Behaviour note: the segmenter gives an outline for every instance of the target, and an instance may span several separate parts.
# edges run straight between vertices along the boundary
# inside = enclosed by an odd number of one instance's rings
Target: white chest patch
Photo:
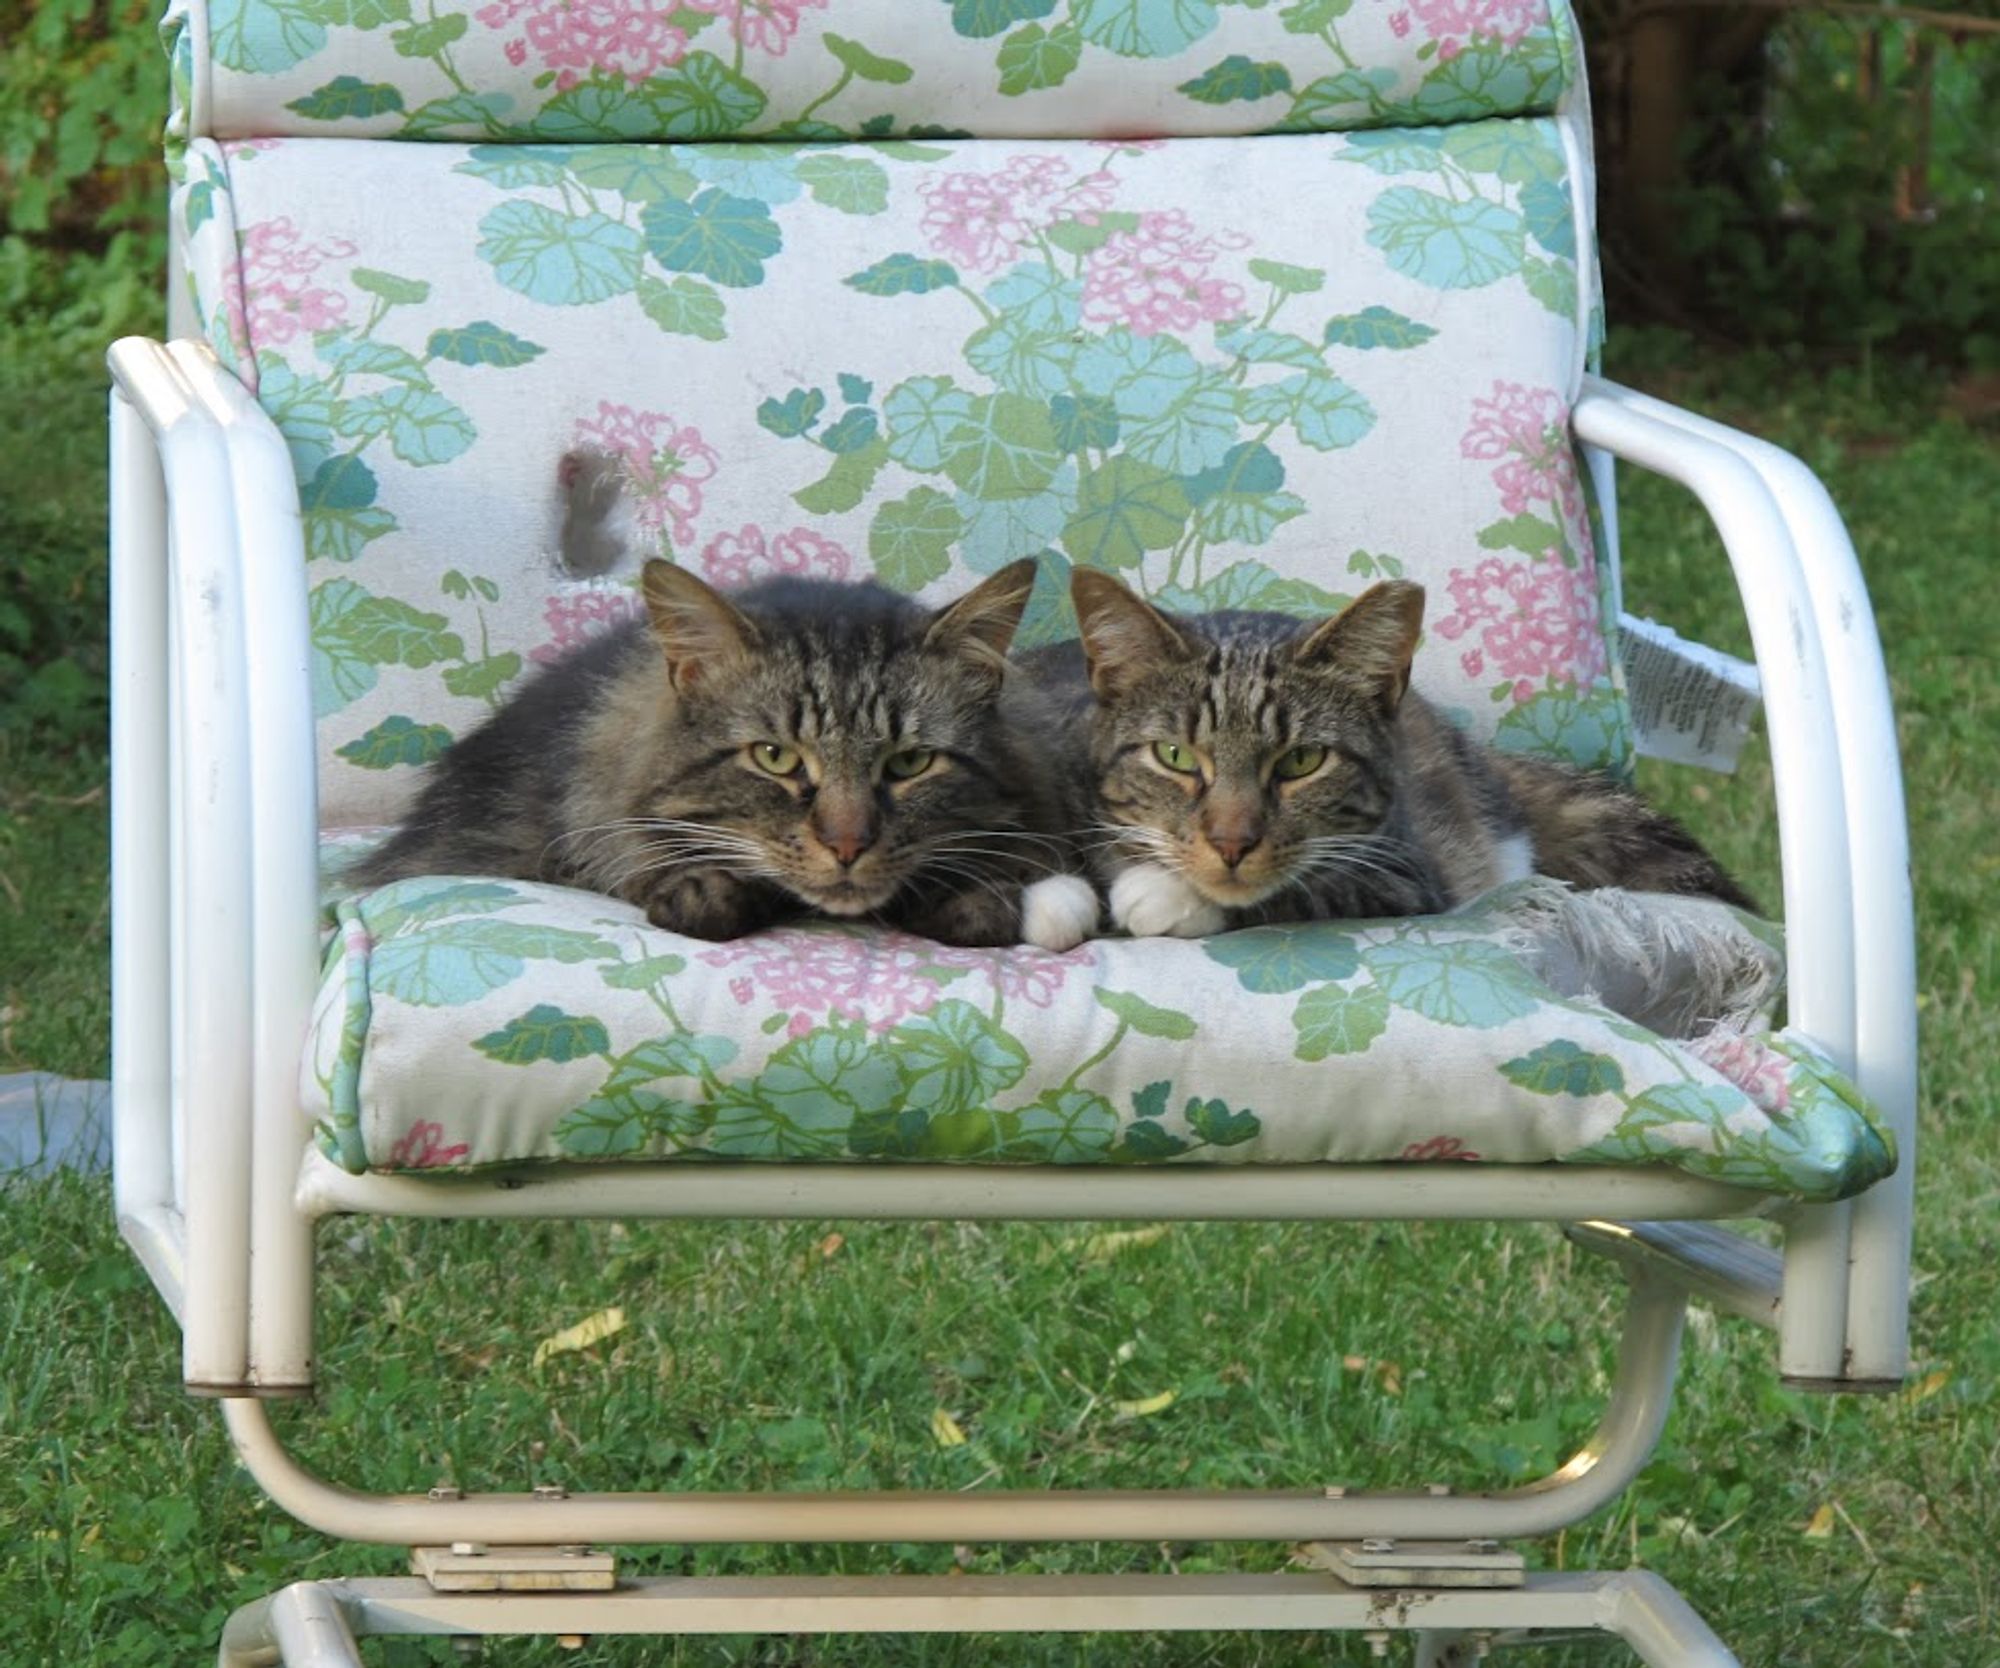
[[[1114,925],[1135,937],[1168,936],[1187,938],[1202,937],[1223,931],[1227,919],[1223,909],[1204,898],[1190,883],[1163,865],[1142,862],[1118,874],[1110,892],[1110,911]]]
[[[1057,875],[1034,882],[1024,889],[1022,900],[1022,935],[1024,943],[1047,950],[1063,952],[1074,948],[1097,932],[1101,909],[1095,888],[1081,876]]]
[[[1503,885],[1527,879],[1534,873],[1535,853],[1531,835],[1523,831],[1494,842],[1494,885]]]

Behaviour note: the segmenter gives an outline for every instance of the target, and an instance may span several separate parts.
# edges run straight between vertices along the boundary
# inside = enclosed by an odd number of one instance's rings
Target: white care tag
[[[1620,618],[1621,646],[1636,746],[1641,755],[1727,773],[1733,772],[1761,701],[1761,687],[1757,667],[1725,653],[1682,638],[1669,627],[1624,613]]]

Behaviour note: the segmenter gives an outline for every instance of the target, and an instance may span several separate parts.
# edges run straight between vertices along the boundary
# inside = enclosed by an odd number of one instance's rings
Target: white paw
[[[1191,938],[1222,932],[1227,921],[1223,909],[1204,898],[1188,881],[1160,864],[1142,863],[1120,872],[1110,890],[1110,909],[1114,925],[1135,937],[1168,936]]]
[[[1056,875],[1034,882],[1024,889],[1022,900],[1022,934],[1024,943],[1060,953],[1074,948],[1096,933],[1100,917],[1100,904],[1094,887],[1079,875]]]
[[[1525,831],[1499,839],[1494,845],[1494,857],[1495,885],[1504,885],[1530,878],[1535,873],[1535,854],[1532,836]]]

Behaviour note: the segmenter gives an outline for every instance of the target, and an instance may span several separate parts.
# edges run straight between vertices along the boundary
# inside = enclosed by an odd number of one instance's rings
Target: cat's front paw
[[[1099,925],[1100,907],[1096,890],[1087,880],[1075,875],[1054,875],[1032,883],[1023,890],[1021,936],[1025,944],[1059,953],[1071,950],[1091,937]]]
[[[1206,936],[1223,931],[1227,921],[1224,910],[1202,896],[1189,882],[1161,864],[1141,863],[1121,872],[1112,884],[1109,901],[1113,925],[1135,937],[1166,936],[1189,938]]]
[[[640,901],[651,924],[676,934],[711,941],[727,941],[769,926],[778,914],[771,897],[763,888],[754,888],[733,877],[720,872],[685,874],[660,881]]]

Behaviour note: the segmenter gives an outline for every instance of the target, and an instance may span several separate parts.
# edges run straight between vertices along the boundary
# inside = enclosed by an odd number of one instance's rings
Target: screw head
[[[568,1492],[563,1485],[552,1483],[536,1484],[532,1491],[534,1498],[546,1501],[558,1501],[567,1498]]]
[[[1373,1537],[1363,1539],[1360,1545],[1362,1552],[1372,1554],[1386,1554],[1395,1551],[1396,1543],[1393,1538]]]
[[[427,1496],[430,1500],[445,1502],[462,1499],[462,1492],[456,1485],[446,1482],[441,1482],[429,1488]]]
[[[1488,1555],[1497,1553],[1500,1549],[1498,1540],[1486,1538],[1472,1538],[1465,1543],[1468,1551],[1475,1554]]]
[[[456,1541],[451,1543],[450,1550],[455,1556],[479,1556],[484,1555],[486,1549],[483,1544],[471,1541]]]

